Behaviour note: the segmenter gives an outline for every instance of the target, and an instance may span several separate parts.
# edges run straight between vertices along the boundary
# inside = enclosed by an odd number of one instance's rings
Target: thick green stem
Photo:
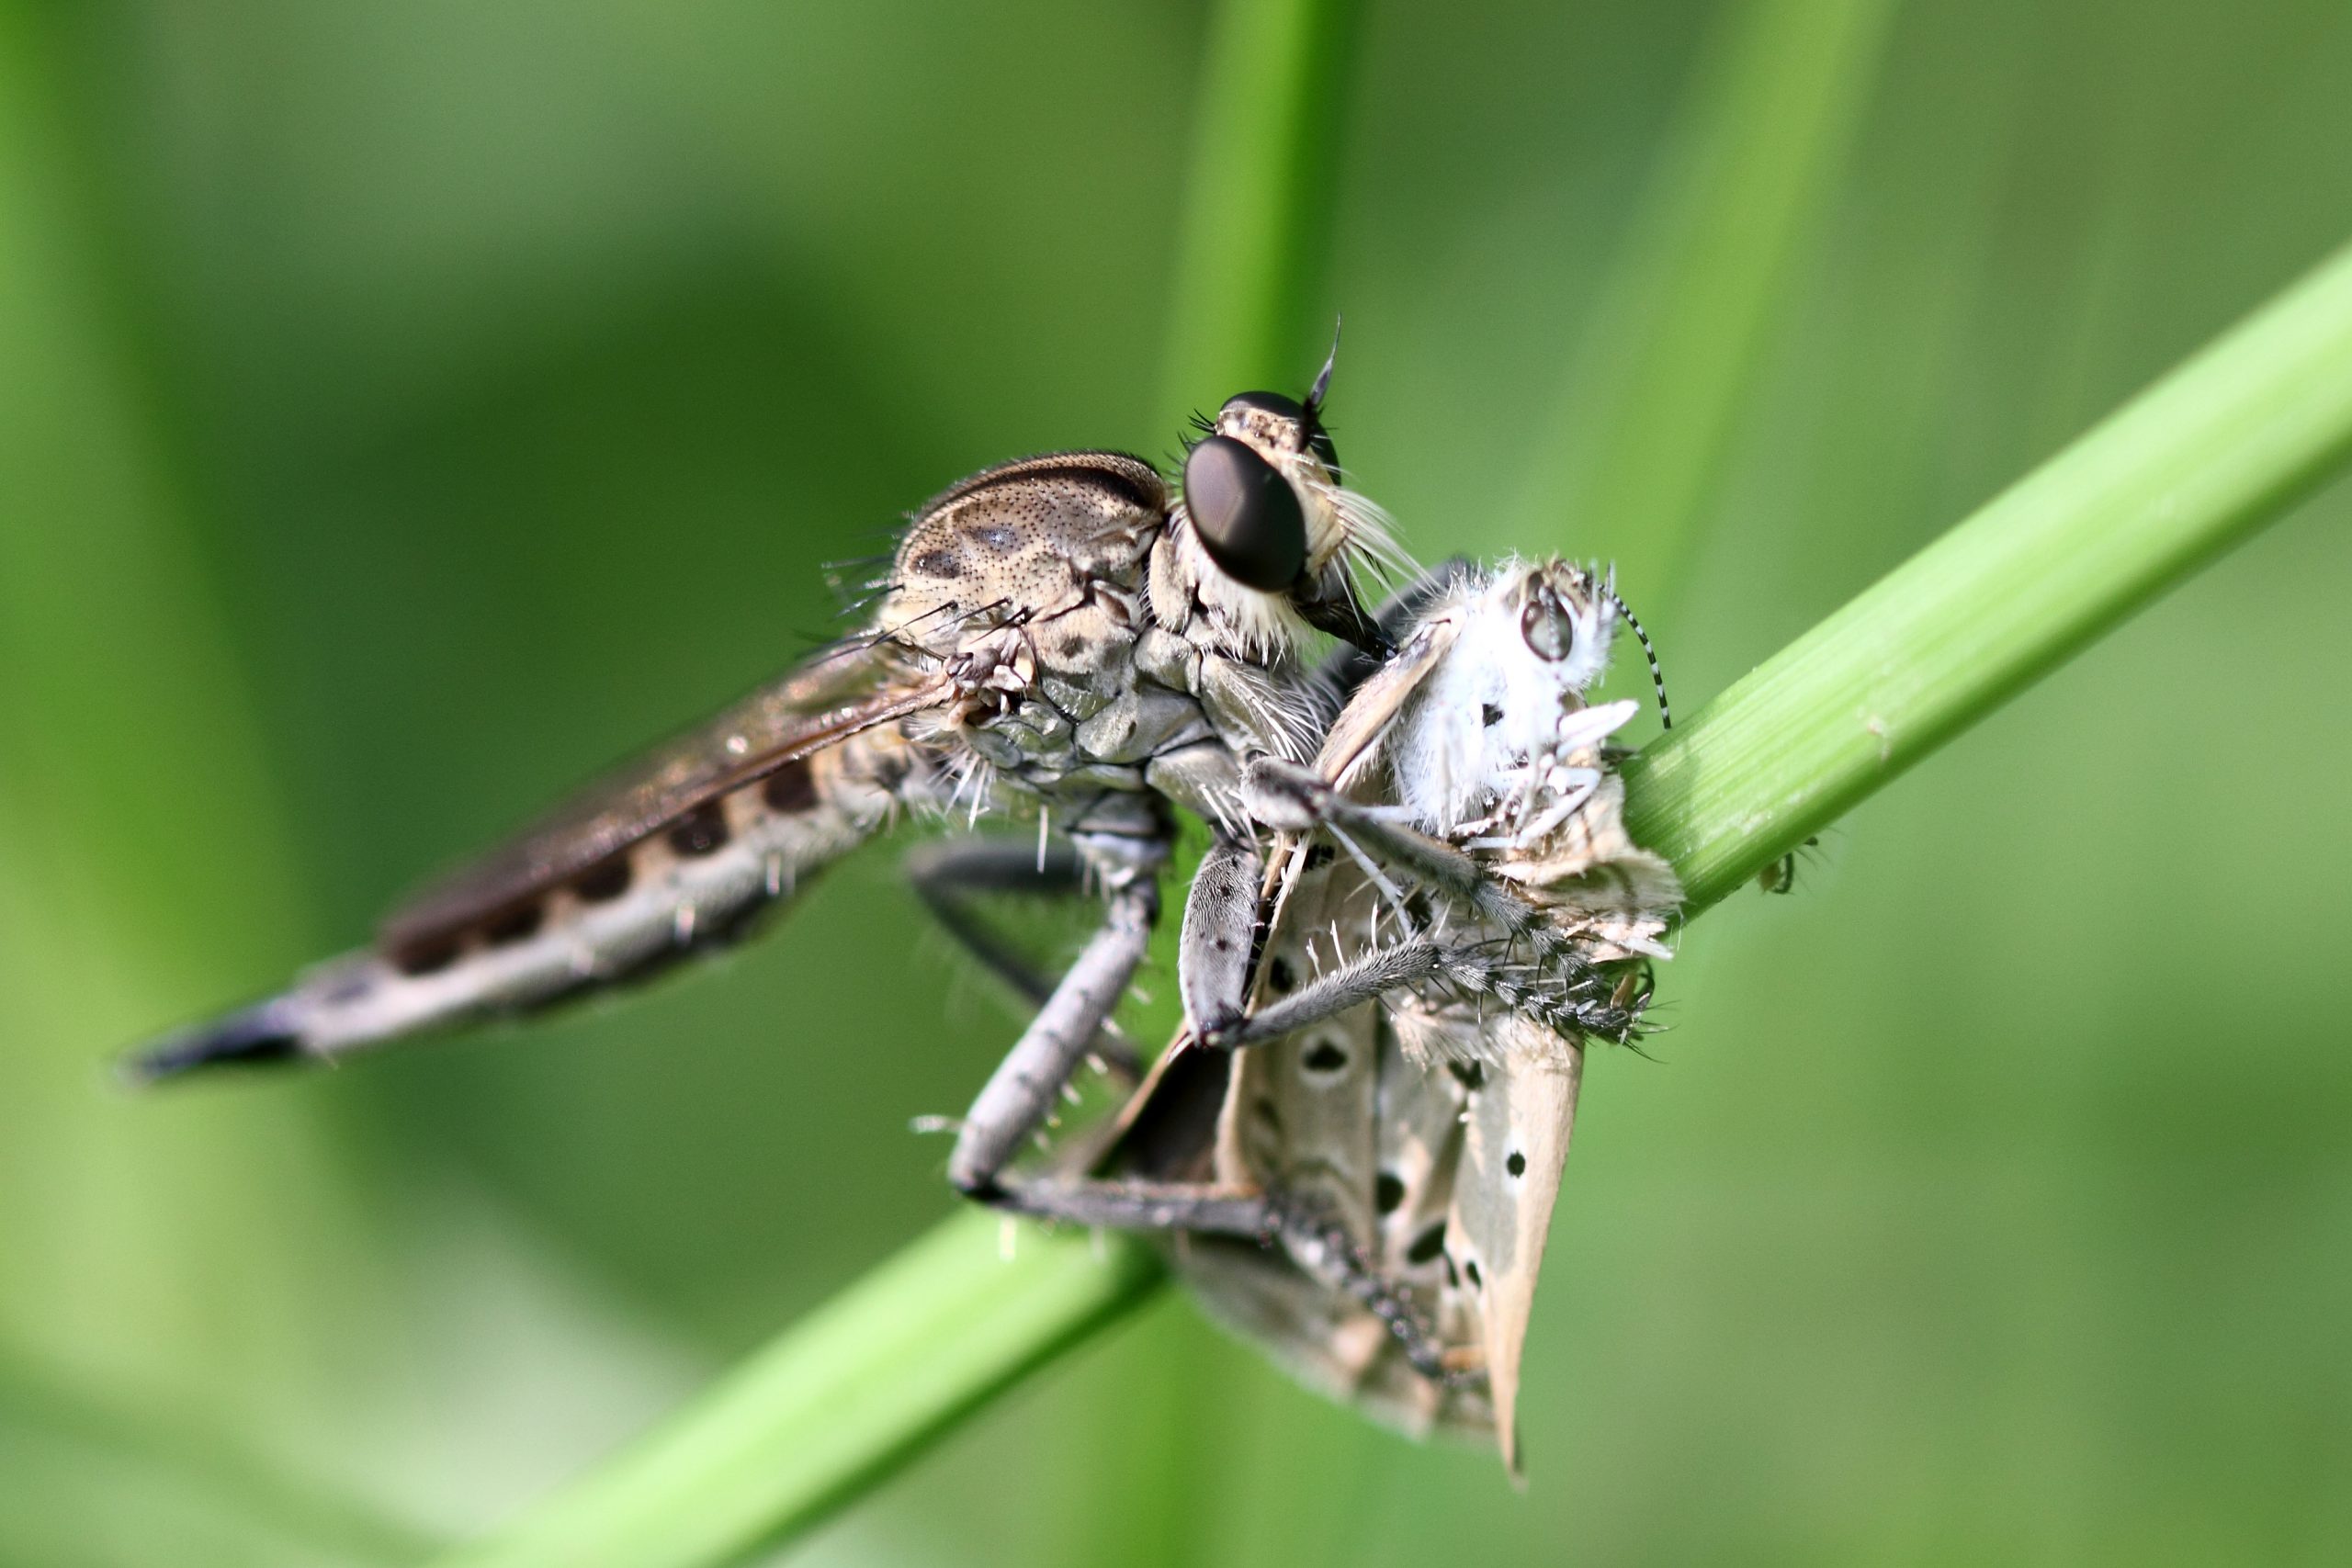
[[[973,1210],[956,1215],[827,1304],[705,1393],[693,1406],[505,1537],[447,1561],[486,1567],[661,1568],[726,1562],[801,1530],[894,1471],[972,1409],[1136,1304],[1161,1277],[1155,1254],[1130,1237],[1109,1237],[1097,1247],[1075,1236],[1005,1232],[995,1216]]]
[[[2233,330],[1738,684],[1628,768],[1634,835],[1673,857],[1699,907],[1717,901],[1773,858],[2312,487],[2352,450],[2352,252],[2346,252]],[[1023,1235],[1016,1261],[999,1260],[992,1219],[956,1218],[785,1337],[638,1447],[464,1562],[478,1568],[556,1564],[714,1562],[807,1527],[1002,1388],[1116,1316],[1159,1277],[1147,1251],[1118,1240],[1100,1258],[1080,1242]]]
[[[2352,446],[2352,250],[2346,250],[2171,373],[1733,687],[1627,767],[1629,826],[1636,840],[1667,854],[1679,869],[1696,908],[1716,900],[2192,570],[2278,513],[2332,472]]]

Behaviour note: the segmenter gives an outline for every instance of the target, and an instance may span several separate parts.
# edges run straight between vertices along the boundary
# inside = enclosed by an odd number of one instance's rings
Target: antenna
[[[1661,668],[1651,641],[1639,621],[1614,588],[1613,579],[1604,585],[1602,591],[1634,632],[1643,648],[1651,672],[1659,707],[1662,729],[1671,729],[1670,710]]]

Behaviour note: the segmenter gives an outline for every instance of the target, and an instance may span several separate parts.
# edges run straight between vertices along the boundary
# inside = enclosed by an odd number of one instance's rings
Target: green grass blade
[[[1768,0],[1723,8],[1680,104],[1641,206],[1591,314],[1595,325],[1573,358],[1548,415],[1536,423],[1539,446],[1513,511],[1513,539],[1556,538],[1566,523],[1600,542],[1646,608],[1675,577],[1683,542],[1712,486],[1727,437],[1799,257],[1853,133],[1875,72],[1894,0]]]
[[[0,1562],[11,1563],[96,1563],[164,1562],[190,1565],[237,1563],[242,1568],[381,1568],[416,1561],[428,1543],[415,1532],[296,1477],[224,1440],[209,1423],[173,1421],[150,1409],[96,1403],[59,1386],[54,1380],[0,1358]]]
[[[1717,900],[1777,855],[2309,490],[2352,450],[2352,252],[2346,252],[2225,335],[1747,679],[1629,767],[1635,836],[1672,855],[1700,906]],[[1080,1243],[1023,1235],[1018,1261],[998,1261],[993,1220],[967,1215],[952,1221],[783,1338],[640,1447],[491,1545],[457,1560],[476,1568],[607,1562],[698,1564],[797,1529],[883,1476],[957,1417],[1118,1314],[1159,1277],[1146,1252],[1122,1242],[1100,1261]]]
[[[901,1466],[974,1408],[1137,1303],[1161,1277],[1155,1253],[1131,1237],[1109,1238],[1098,1250],[1082,1238],[1021,1229],[1012,1258],[1003,1258],[999,1219],[978,1211],[958,1213],[803,1321],[589,1482],[532,1516],[513,1534],[446,1561],[481,1567],[668,1568],[730,1561],[804,1529]]]
[[[1196,111],[1174,282],[1161,405],[1173,429],[1191,412],[1240,390],[1264,389],[1303,393],[1315,367],[1304,357],[1317,333],[1306,321],[1329,218],[1331,122],[1339,111],[1355,8],[1351,0],[1226,0],[1215,12]]]
[[[1648,749],[1627,768],[1629,829],[1677,863],[1696,908],[1719,898],[2180,578],[2272,517],[2336,468],[2352,445],[2352,250],[2347,250],[2175,370],[1713,702],[1685,728]]]
[[[0,1174],[0,1360],[41,1369],[62,1390],[140,1419],[185,1424],[274,1460],[315,1450],[313,1417],[350,1385],[383,1282],[379,1233],[350,1193],[342,1148],[320,1109],[206,1095],[150,1108],[108,1092],[101,1064],[137,1036],[220,999],[220,986],[289,966],[305,947],[297,877],[232,638],[206,581],[182,429],[138,330],[64,105],[74,86],[45,13],[0,7],[0,1101],[9,1112]],[[226,1537],[304,1533],[254,1494],[180,1506],[165,1465],[119,1461],[101,1487],[85,1434],[48,1425],[62,1403],[28,1402],[0,1386],[0,1542],[71,1540],[88,1544],[73,1561],[261,1561],[254,1551],[211,1551],[190,1533],[196,1514]],[[26,1479],[51,1463],[90,1485],[84,1493]],[[111,1503],[103,1522],[85,1504],[99,1489]]]

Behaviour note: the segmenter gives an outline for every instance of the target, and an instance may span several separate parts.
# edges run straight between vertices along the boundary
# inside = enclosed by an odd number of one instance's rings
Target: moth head
[[[1555,560],[1529,569],[1509,587],[1507,603],[1524,656],[1533,660],[1544,679],[1567,694],[1583,695],[1606,671],[1616,616],[1614,596],[1584,568]]]
[[[1187,586],[1209,615],[1256,651],[1292,639],[1302,622],[1378,653],[1387,651],[1356,595],[1355,576],[1366,568],[1385,575],[1403,565],[1380,509],[1341,484],[1335,446],[1321,415],[1332,366],[1328,362],[1305,402],[1272,391],[1249,391],[1228,398],[1186,453],[1182,476],[1182,510],[1173,533]]]

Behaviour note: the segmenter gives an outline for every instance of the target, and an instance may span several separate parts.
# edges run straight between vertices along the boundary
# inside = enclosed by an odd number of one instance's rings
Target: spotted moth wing
[[[1399,1294],[1448,1364],[1474,1372],[1484,1353],[1475,1315],[1441,1311],[1450,1197],[1464,1145],[1464,1080],[1414,1060],[1400,1047],[1383,1006],[1369,1001],[1281,1040],[1235,1053],[1229,1088],[1220,1118],[1215,1171],[1219,1184],[1258,1189],[1339,1224],[1360,1263]],[[1475,1380],[1436,1382],[1412,1364],[1388,1324],[1309,1259],[1261,1252],[1254,1263],[1195,1243],[1183,1268],[1212,1314],[1255,1338],[1304,1382],[1416,1436],[1438,1427],[1481,1433],[1493,1430],[1492,1406]],[[1261,963],[1254,1003],[1262,1008],[1341,957],[1353,934],[1368,940],[1377,895],[1352,862],[1329,860],[1309,872],[1293,856]]]
[[[1510,1043],[1468,1096],[1464,1144],[1446,1231],[1451,1290],[1464,1314],[1477,1322],[1498,1444],[1511,1474],[1519,1475],[1516,1405],[1523,1346],[1549,1226],[1569,1145],[1582,1066],[1582,1049],[1549,1036],[1549,1043]],[[1498,1030],[1543,1032],[1538,1027],[1514,1019],[1496,1021]]]
[[[1231,1084],[1220,1121],[1216,1164],[1219,1179],[1255,1187],[1315,1208],[1363,1244],[1373,1231],[1378,1004],[1367,1001],[1280,1041],[1234,1053]],[[1368,916],[1372,891],[1353,864],[1329,862],[1312,871],[1300,870],[1282,898],[1261,957],[1250,1003],[1259,1009],[1288,994],[1343,956],[1333,948]]]

